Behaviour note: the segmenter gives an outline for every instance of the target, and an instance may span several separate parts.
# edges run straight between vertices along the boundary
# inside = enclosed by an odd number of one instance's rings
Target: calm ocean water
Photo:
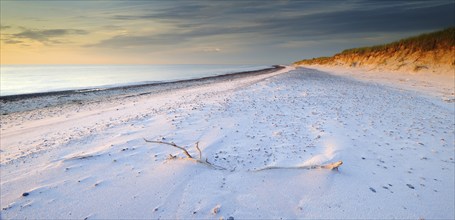
[[[106,88],[129,85],[135,85],[158,82],[191,79],[244,71],[256,70],[271,67],[264,65],[162,65],[0,65],[0,85],[0,96],[36,93],[41,92],[59,91],[81,89],[89,89]]]

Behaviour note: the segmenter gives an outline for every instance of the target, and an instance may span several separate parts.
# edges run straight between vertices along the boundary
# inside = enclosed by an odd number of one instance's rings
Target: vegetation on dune
[[[440,31],[430,33],[422,34],[417,36],[406,38],[401,40],[386,44],[367,47],[354,48],[345,50],[340,53],[336,54],[332,57],[322,57],[298,61],[294,64],[326,64],[331,62],[335,57],[356,55],[361,56],[367,56],[377,54],[391,54],[398,51],[405,51],[410,53],[417,52],[423,52],[439,50],[453,50],[455,47],[455,27],[451,27]]]
[[[315,63],[322,64],[326,64],[330,62],[331,62],[333,57],[317,57],[319,58],[314,58],[307,60],[302,60],[295,63],[296,64],[306,64]]]
[[[428,51],[453,47],[455,46],[455,28],[450,28],[432,33],[423,34],[416,36],[407,38],[394,42],[388,44],[372,46],[373,47],[365,47],[348,49],[341,52],[341,54],[345,54],[354,53],[363,54],[375,52],[380,52],[384,51],[391,52],[404,49],[408,49],[412,51]]]

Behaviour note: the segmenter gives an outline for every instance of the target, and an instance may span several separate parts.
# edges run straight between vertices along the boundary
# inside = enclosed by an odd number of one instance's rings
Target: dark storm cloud
[[[451,1],[360,1],[338,2],[298,1],[260,1],[202,2],[185,1],[176,3],[156,5],[152,2],[141,2],[136,12],[127,14],[118,14],[110,16],[114,20],[130,21],[135,20],[151,20],[166,23],[176,28],[178,32],[154,34],[142,34],[134,36],[115,36],[91,46],[116,47],[125,47],[144,44],[175,44],[202,37],[225,35],[257,34],[271,38],[270,41],[277,42],[284,42],[294,40],[308,40],[355,36],[366,36],[376,33],[400,32],[400,33],[435,30],[454,25],[455,4]]]
[[[299,16],[288,18],[283,18],[264,20],[264,29],[287,31],[295,33],[300,33],[308,35],[315,35],[345,33],[391,32],[396,32],[424,30],[447,27],[454,24],[454,8],[449,5],[440,5],[436,6],[414,8],[398,7],[384,7],[380,9],[371,8],[371,9],[358,8],[348,9],[341,11],[320,13],[309,15]]]
[[[23,42],[18,39],[24,39],[37,41],[48,44],[49,43],[60,43],[60,41],[54,39],[60,37],[65,37],[71,35],[81,35],[88,34],[88,32],[84,30],[76,29],[54,29],[36,30],[26,29],[21,32],[13,34],[9,34],[7,39],[3,41],[8,44],[9,43],[11,44],[21,42]]]
[[[339,30],[348,31],[368,31],[372,29],[378,29],[387,31],[391,30],[396,31],[398,27],[402,29],[431,28],[453,25],[455,5],[452,1],[407,1],[403,2],[395,1],[368,1],[340,2],[330,5],[326,2],[291,1],[287,3],[278,3],[274,1],[238,1],[233,3],[225,2],[218,2],[209,4],[209,2],[184,4],[177,4],[159,8],[160,9],[145,14],[115,15],[111,18],[122,20],[165,20],[173,22],[177,25],[199,26],[209,23],[219,26],[235,22],[239,25],[243,22],[257,22],[257,28],[250,31],[259,31],[279,26],[293,32],[299,30],[295,28],[309,28],[322,29],[327,27],[332,28],[340,24],[344,25]]]
[[[160,8],[159,11],[154,12],[149,14],[135,15],[113,15],[112,17],[113,19],[124,20],[159,19],[167,19],[176,20],[189,18],[193,19],[204,18],[207,14],[200,12],[205,11],[211,7],[198,4],[190,3],[192,4],[186,4],[177,6],[173,6],[164,8]]]

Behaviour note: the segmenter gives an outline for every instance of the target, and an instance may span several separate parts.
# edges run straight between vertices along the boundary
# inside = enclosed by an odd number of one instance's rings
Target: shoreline
[[[273,65],[272,67],[258,70],[238,72],[206,77],[166,82],[161,82],[144,84],[115,87],[103,89],[92,89],[70,90],[38,93],[4,96],[0,96],[0,102],[3,106],[0,110],[0,115],[7,115],[12,113],[21,112],[73,103],[78,104],[82,104],[85,102],[114,98],[120,96],[126,97],[145,95],[160,92],[166,90],[178,89],[205,84],[217,81],[230,80],[245,77],[260,75],[279,71],[285,68],[285,66],[279,65]]]
[[[169,84],[189,82],[219,78],[234,76],[252,74],[272,70],[279,70],[285,67],[281,65],[272,65],[272,67],[270,68],[261,69],[249,71],[236,72],[218,75],[204,77],[198,78],[185,79],[173,81],[159,81],[151,83],[147,83],[130,85],[116,86],[103,88],[98,87],[78,89],[73,89],[57,91],[41,92],[22,94],[8,95],[4,96],[0,96],[0,101],[14,101],[31,98],[46,96],[63,95],[67,95],[85,93],[96,92],[100,91],[121,90],[125,90],[135,88],[155,86]]]

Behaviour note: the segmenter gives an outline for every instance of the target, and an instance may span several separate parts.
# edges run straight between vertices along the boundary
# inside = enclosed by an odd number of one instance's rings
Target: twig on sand
[[[198,145],[199,142],[196,142],[196,146],[195,146],[199,153],[199,159],[195,159],[184,147],[179,146],[174,143],[170,142],[156,141],[148,140],[144,138],[145,141],[150,143],[154,143],[168,145],[179,149],[183,151],[183,153],[188,157],[184,159],[193,161],[207,166],[214,169],[221,170],[226,170],[226,168],[215,165],[209,162],[207,158],[204,160],[202,160],[202,153]]]
[[[94,154],[83,154],[85,155],[80,155],[74,156],[70,158],[65,159],[65,161],[75,160],[79,160],[90,159],[101,156],[102,155]]]
[[[338,167],[342,165],[343,163],[342,161],[338,161],[336,162],[327,164],[319,165],[313,165],[299,166],[289,167],[271,166],[265,167],[254,171],[258,172],[256,171],[261,171],[275,169],[309,169],[307,170],[314,169],[325,169],[334,170],[338,170]]]
[[[155,143],[168,145],[181,149],[187,157],[191,159],[193,158],[186,149],[182,147],[177,145],[174,143],[159,141],[154,141],[148,140],[144,138],[145,141],[151,143]]]
[[[226,168],[210,163],[206,157],[204,161],[202,157],[202,152],[200,148],[199,147],[199,142],[196,142],[195,147],[198,152],[198,154],[199,158],[197,159],[190,154],[184,147],[176,145],[176,144],[172,142],[156,141],[148,140],[144,138],[145,141],[149,143],[153,143],[162,144],[174,147],[179,149],[182,150],[186,157],[185,159],[202,164],[214,169],[219,170],[226,170]],[[297,166],[289,167],[271,166],[265,167],[260,169],[254,170],[255,172],[274,169],[308,169],[306,170],[315,169],[321,169],[338,170],[338,167],[342,165],[343,164],[342,160],[337,162],[320,165],[315,165]],[[170,155],[169,159],[175,159],[176,157],[177,156]]]
[[[200,142],[196,142],[196,144],[195,148],[198,150],[199,154],[199,160],[203,159],[202,158],[202,153],[198,145],[199,143]]]

